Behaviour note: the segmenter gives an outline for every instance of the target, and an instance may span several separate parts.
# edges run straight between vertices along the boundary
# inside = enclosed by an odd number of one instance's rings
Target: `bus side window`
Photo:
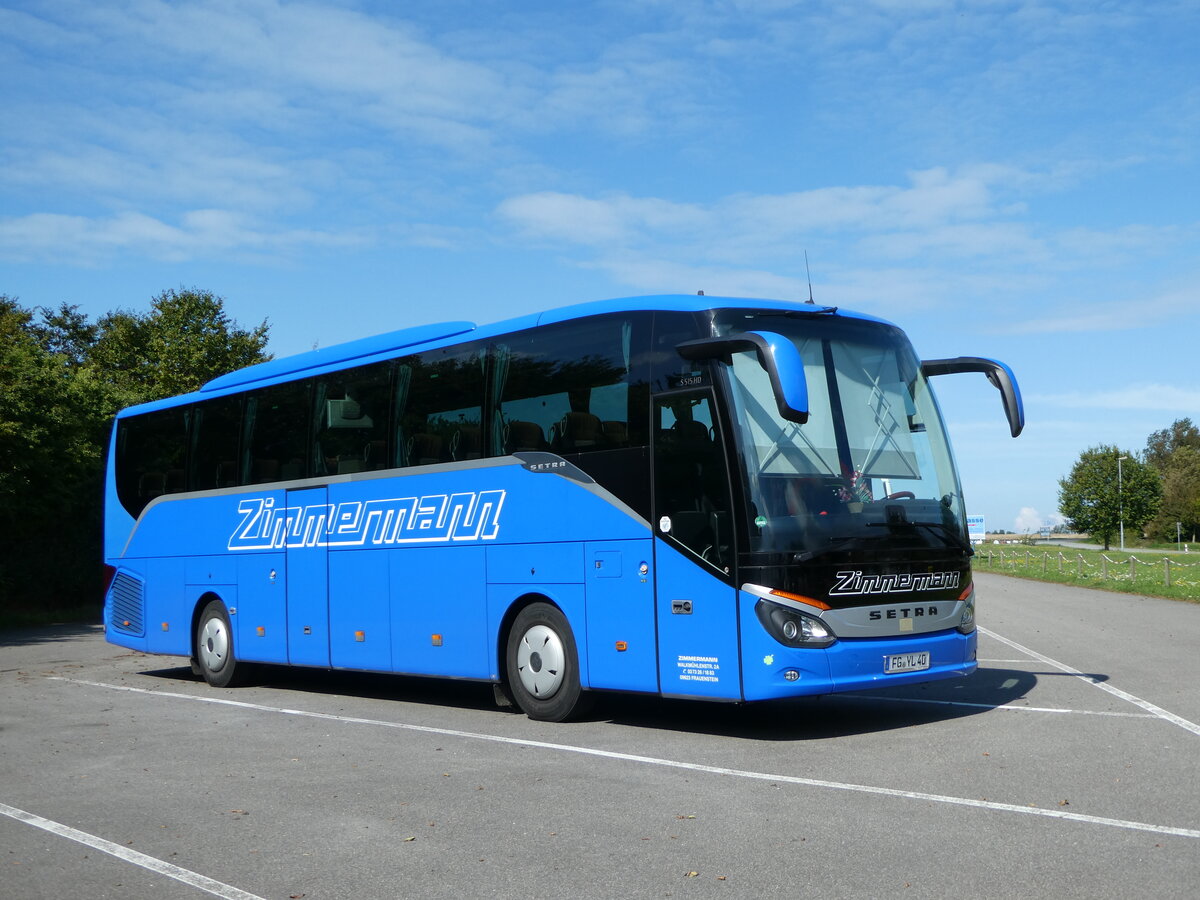
[[[245,435],[241,484],[259,484],[300,479],[308,476],[309,391],[311,383],[307,380],[276,385],[253,392],[247,399],[244,421]]]
[[[116,477],[118,495],[124,508],[135,517],[153,498],[186,490],[185,468],[189,411],[187,407],[178,407],[120,419],[118,426]]]
[[[349,474],[388,468],[388,437],[391,366],[385,362],[324,376],[316,380],[314,419],[314,471],[320,475]]]
[[[447,350],[432,351],[402,360],[398,372],[396,397],[397,417],[396,438],[399,443],[396,453],[399,465],[419,466],[478,459],[484,454],[482,413],[485,390],[484,370],[486,355],[481,347],[470,345]]]
[[[715,427],[711,398],[707,391],[672,394],[655,399],[655,521],[670,520],[669,535],[718,569],[729,566],[732,556],[732,539],[728,477],[719,429]]]
[[[507,336],[494,346],[500,428],[505,452],[540,450],[569,454],[624,448],[630,445],[630,386],[635,346],[635,320],[626,316],[611,316],[583,322],[567,322]]]
[[[242,399],[239,395],[202,401],[194,407],[192,427],[192,446],[189,482],[192,490],[205,490],[235,486],[238,481],[238,460],[241,425]]]

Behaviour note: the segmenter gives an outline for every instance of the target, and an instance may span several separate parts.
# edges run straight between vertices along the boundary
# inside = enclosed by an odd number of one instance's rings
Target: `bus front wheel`
[[[561,611],[547,603],[536,602],[522,609],[518,614],[509,633],[506,657],[508,685],[518,705],[532,719],[544,721],[562,721],[582,711],[583,692],[581,687],[577,652],[569,624]]]
[[[195,659],[205,680],[213,687],[232,687],[244,682],[247,671],[247,665],[237,661],[234,651],[234,641],[229,617],[222,600],[212,600],[205,606],[198,619],[195,642]]]

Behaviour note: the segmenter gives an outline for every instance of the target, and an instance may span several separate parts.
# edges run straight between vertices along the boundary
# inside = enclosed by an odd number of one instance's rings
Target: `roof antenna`
[[[806,267],[806,272],[808,283],[809,295],[807,303],[811,305],[815,305],[815,302],[813,298],[811,278],[807,253],[806,248],[804,251],[804,255]]]

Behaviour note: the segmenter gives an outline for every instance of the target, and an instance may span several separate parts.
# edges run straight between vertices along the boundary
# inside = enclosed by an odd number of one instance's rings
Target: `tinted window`
[[[505,453],[532,450],[569,454],[622,448],[644,442],[644,415],[631,415],[631,407],[645,409],[644,402],[631,404],[631,393],[644,394],[644,383],[631,388],[636,347],[634,323],[629,317],[612,316],[560,324],[520,333],[498,340],[493,350],[498,407],[495,434]]]
[[[190,469],[192,490],[204,490],[235,486],[238,482],[238,466],[241,425],[242,397],[234,396],[205,401],[194,406],[192,455]]]
[[[482,348],[469,345],[421,354],[401,360],[396,373],[396,406],[397,410],[396,449],[397,465],[411,466],[477,459],[485,454],[485,439],[482,416],[485,387],[486,354]]]
[[[390,391],[391,365],[377,364],[322,376],[315,381],[314,432],[315,473],[319,475],[332,475],[384,469],[393,465],[389,452],[388,439],[391,404]]]
[[[256,484],[292,480],[307,477],[311,468],[308,436],[310,381],[303,381],[278,385],[252,392],[247,398],[244,418],[245,438],[241,480],[243,484]]]
[[[135,517],[155,497],[187,490],[186,461],[188,410],[181,407],[121,419],[118,424],[116,478],[118,495],[123,507]]]

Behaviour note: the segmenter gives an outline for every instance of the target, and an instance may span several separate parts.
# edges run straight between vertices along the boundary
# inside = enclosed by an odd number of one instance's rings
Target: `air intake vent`
[[[114,578],[110,590],[110,624],[112,628],[123,633],[139,636],[144,635],[144,585],[141,580],[125,572],[118,572]]]

